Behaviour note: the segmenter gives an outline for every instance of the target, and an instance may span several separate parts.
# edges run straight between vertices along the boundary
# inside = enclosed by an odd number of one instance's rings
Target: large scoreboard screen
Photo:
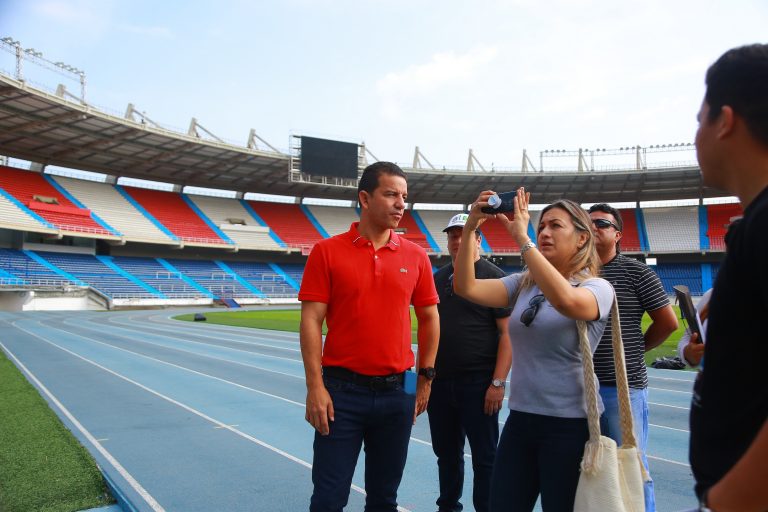
[[[301,136],[300,171],[304,173],[315,176],[323,176],[358,179],[358,144]]]

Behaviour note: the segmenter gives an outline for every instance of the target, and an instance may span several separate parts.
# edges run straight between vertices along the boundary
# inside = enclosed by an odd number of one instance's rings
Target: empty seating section
[[[200,260],[165,259],[165,260],[180,272],[193,280],[206,289],[217,298],[248,297],[255,295],[252,291],[246,288],[231,274],[225,271],[212,261]]]
[[[297,204],[276,203],[257,201],[248,201],[248,203],[262,220],[268,225],[285,244],[291,247],[301,248],[303,252],[308,252],[315,243],[324,238],[313,225]]]
[[[339,207],[327,206],[307,205],[307,207],[317,220],[330,236],[334,236],[348,231],[352,223],[360,220],[355,209],[351,207]]]
[[[659,276],[668,295],[674,295],[673,286],[680,284],[687,286],[692,294],[700,296],[703,292],[702,287],[701,268],[699,264],[662,264],[651,267]]]
[[[519,252],[520,248],[509,234],[500,220],[494,219],[489,219],[480,226],[480,230],[494,253],[510,253]]]
[[[125,191],[159,222],[177,237],[189,243],[198,244],[212,244],[223,245],[227,243],[214,231],[208,225],[183,199],[181,195],[177,193],[133,187],[122,187]]]
[[[419,210],[418,213],[428,230],[439,247],[441,252],[446,253],[448,252],[447,245],[447,236],[442,231],[447,225],[452,216],[461,212],[457,211],[420,210]]]
[[[710,205],[706,206],[707,210],[707,220],[708,224],[707,235],[709,239],[710,250],[725,250],[725,244],[724,239],[728,226],[731,222],[731,218],[743,215],[743,211],[739,203],[733,203],[731,204],[726,204]]]
[[[128,240],[133,241],[166,244],[175,244],[175,241],[162,231],[137,209],[110,184],[56,176],[55,181],[112,227],[119,231]]]
[[[237,199],[192,195],[187,195],[206,216],[210,219],[231,239],[240,247],[248,249],[276,250],[280,249],[279,244],[270,236],[268,227],[261,226],[243,206]]]
[[[29,215],[27,211],[22,210],[19,206],[1,194],[0,195],[0,227],[12,229],[20,229],[39,232],[43,231],[56,232],[51,228],[47,227],[44,223]]]
[[[695,252],[700,250],[699,233],[698,210],[697,206],[683,206],[675,207],[644,208],[643,212],[649,240],[650,251],[654,253],[685,252]]]
[[[9,282],[5,284],[23,284],[33,286],[50,286],[59,287],[72,282],[47,267],[34,260],[21,251],[10,249],[0,249],[0,269],[22,281],[21,283],[15,282]]]
[[[410,211],[405,210],[404,214],[399,223],[399,229],[404,230],[401,234],[403,237],[424,248],[428,252],[433,252],[433,248],[429,243],[426,236],[418,226]]]
[[[237,262],[227,261],[226,264],[235,272],[253,286],[269,297],[281,298],[286,297],[297,297],[298,291],[286,281],[284,277],[275,271],[267,263],[249,262]]]
[[[199,297],[203,295],[201,291],[190,285],[180,277],[178,273],[172,272],[162,265],[155,258],[133,257],[117,256],[112,258],[113,263],[128,273],[157,290],[163,295],[168,298],[190,298]]]
[[[620,246],[623,252],[641,252],[642,248],[639,234],[640,228],[637,224],[635,209],[619,209],[623,224],[622,234],[622,238]]]
[[[103,227],[92,218],[90,210],[81,208],[74,204],[45,179],[43,175],[39,173],[0,166],[0,187],[45,220],[63,231],[77,232],[83,235],[114,236],[111,232]]]
[[[302,281],[304,269],[304,265],[302,264],[282,263],[284,264],[276,265],[276,266],[285,272],[294,282],[300,286]]]
[[[37,254],[50,263],[70,274],[107,295],[114,298],[143,297],[156,297],[157,295],[136,283],[117,273],[111,268],[105,265],[93,255],[35,251]]]

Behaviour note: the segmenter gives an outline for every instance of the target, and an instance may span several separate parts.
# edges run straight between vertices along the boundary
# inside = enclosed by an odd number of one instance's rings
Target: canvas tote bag
[[[619,448],[614,440],[601,435],[597,397],[592,356],[587,336],[587,327],[584,321],[577,322],[581,348],[590,439],[586,443],[576,495],[574,508],[574,512],[641,512],[645,511],[643,484],[649,477],[642,463],[634,434],[626,370],[617,302],[614,295],[612,307],[612,338],[623,445]]]

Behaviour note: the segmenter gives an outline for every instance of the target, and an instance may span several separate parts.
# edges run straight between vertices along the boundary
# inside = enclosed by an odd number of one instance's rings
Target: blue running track
[[[169,318],[185,311],[125,311],[121,312],[54,312],[0,313],[0,348],[22,371],[94,457],[118,490],[124,511],[306,511],[311,493],[312,429],[304,420],[305,384],[297,334],[175,321]],[[694,508],[693,482],[688,463],[688,410],[694,372],[650,370],[650,460],[660,512]],[[414,425],[404,479],[399,492],[400,510],[433,511],[438,491],[436,462],[431,447],[426,413]],[[347,510],[363,510],[363,464],[358,464]],[[471,493],[472,469],[467,460],[464,499],[465,510],[472,510]]]

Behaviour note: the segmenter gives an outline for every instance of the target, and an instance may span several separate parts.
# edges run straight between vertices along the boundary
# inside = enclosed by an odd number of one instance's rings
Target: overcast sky
[[[697,1],[595,1],[498,0],[494,1],[342,0],[216,1],[106,0],[0,0],[0,36],[18,39],[24,48],[35,48],[51,61],[63,61],[86,71],[89,102],[123,113],[129,101],[155,121],[186,131],[192,116],[219,137],[244,145],[251,128],[277,148],[286,149],[293,133],[365,143],[379,159],[411,163],[416,144],[434,165],[465,168],[470,147],[485,166],[519,168],[523,147],[533,156],[546,149],[610,148],[693,142],[706,67],[730,47],[768,40],[768,4],[765,0]],[[29,78],[55,88],[60,76],[28,70]],[[0,69],[13,73],[13,59],[0,54]],[[76,93],[77,83],[65,82]]]

